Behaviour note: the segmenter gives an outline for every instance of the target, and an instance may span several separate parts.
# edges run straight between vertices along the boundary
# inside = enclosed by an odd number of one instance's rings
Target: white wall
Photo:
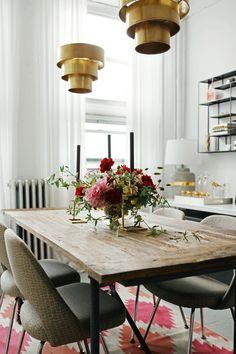
[[[198,81],[231,71],[236,69],[236,0],[191,0],[191,12],[186,21],[187,31],[187,41],[186,45],[187,65],[186,69],[187,73],[186,90],[185,125],[185,135],[189,138],[197,138],[198,108]],[[208,174],[215,180],[225,182],[230,185],[230,194],[235,197],[236,191],[236,152],[227,153],[213,154],[201,154],[203,161],[201,165],[197,168],[192,168],[199,173],[204,172]]]

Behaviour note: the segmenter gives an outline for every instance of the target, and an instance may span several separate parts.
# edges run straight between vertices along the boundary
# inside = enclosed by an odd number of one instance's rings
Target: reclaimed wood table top
[[[110,284],[115,282],[156,277],[180,276],[215,270],[235,268],[236,264],[236,231],[222,230],[207,227],[195,222],[178,220],[151,214],[143,214],[144,220],[151,226],[158,225],[167,231],[158,236],[151,236],[149,231],[135,232],[121,232],[119,238],[116,231],[111,231],[105,223],[99,223],[96,229],[92,223],[73,224],[69,221],[69,217],[64,210],[29,209],[23,210],[9,210],[4,212],[10,224],[10,220],[44,241],[79,266],[93,278],[101,284]],[[193,234],[196,230],[199,240],[195,238]]]

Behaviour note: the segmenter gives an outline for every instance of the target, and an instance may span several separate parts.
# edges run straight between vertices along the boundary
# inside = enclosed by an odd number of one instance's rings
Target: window
[[[105,52],[105,68],[98,72],[99,79],[93,83],[93,92],[87,96],[86,101],[85,145],[85,150],[87,169],[93,169],[98,168],[100,160],[108,155],[108,134],[111,134],[111,154],[113,159],[119,164],[124,163],[126,142],[126,112],[127,90],[128,61],[127,57],[128,49],[128,43],[125,37],[123,23],[114,17],[104,15],[106,9],[109,10],[109,6],[103,6],[102,11],[98,12],[97,6],[94,14],[95,7],[90,2],[89,12],[87,19],[87,42],[101,46]]]

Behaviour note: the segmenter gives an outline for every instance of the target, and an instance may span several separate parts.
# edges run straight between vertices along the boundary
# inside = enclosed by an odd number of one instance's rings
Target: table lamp
[[[194,164],[198,163],[199,159],[197,152],[197,147],[196,140],[190,139],[179,139],[177,140],[168,140],[166,145],[165,160],[165,165],[177,165],[174,173],[171,177],[171,181],[167,184],[174,187],[174,195],[181,195],[182,192],[191,191],[195,190],[195,175],[191,172],[189,168],[184,165]]]

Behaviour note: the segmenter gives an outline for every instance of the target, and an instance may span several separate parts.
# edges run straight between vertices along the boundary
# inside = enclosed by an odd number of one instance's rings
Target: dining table
[[[99,354],[99,288],[104,285],[112,285],[116,283],[125,283],[129,285],[138,285],[155,280],[164,280],[232,269],[236,269],[236,230],[218,229],[201,224],[193,221],[181,220],[155,215],[151,213],[142,213],[143,227],[126,227],[126,229],[110,230],[106,218],[96,225],[90,222],[85,222],[85,215],[80,215],[81,220],[78,224],[70,220],[65,210],[60,209],[17,209],[4,211],[5,221],[8,227],[18,226],[46,243],[88,274],[91,286],[91,316],[90,320],[91,336],[91,354]],[[233,353],[236,353],[235,337],[236,331],[234,324],[234,334]],[[144,345],[143,349],[145,353],[151,353],[148,347]]]

